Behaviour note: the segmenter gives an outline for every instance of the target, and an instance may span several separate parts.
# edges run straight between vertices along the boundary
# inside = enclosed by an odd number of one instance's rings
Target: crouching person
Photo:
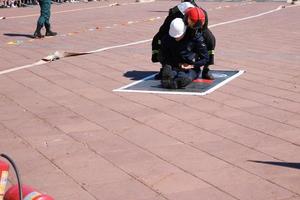
[[[180,18],[176,18],[170,23],[169,33],[165,35],[162,39],[161,44],[162,62],[162,77],[161,79],[162,87],[170,89],[184,88],[194,80],[197,79],[201,71],[200,67],[205,65],[208,61],[209,56],[202,36],[200,33],[191,38],[186,32],[190,30],[186,28],[184,21]]]

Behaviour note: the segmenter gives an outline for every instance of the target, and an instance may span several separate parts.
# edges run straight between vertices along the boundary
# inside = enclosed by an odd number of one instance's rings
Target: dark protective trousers
[[[214,63],[214,50],[216,45],[216,41],[215,37],[211,31],[207,28],[203,30],[202,33],[204,40],[205,43],[208,51],[209,57],[209,62],[206,64],[210,65],[213,65]]]
[[[193,80],[197,79],[201,71],[193,69],[183,70],[179,70],[175,68],[171,67],[172,71],[173,79],[173,81],[175,81],[178,88],[183,88],[190,84]],[[169,64],[168,66],[170,66]]]
[[[47,25],[45,26],[49,25],[50,27],[50,12],[51,4],[51,0],[39,0],[40,12],[40,16],[37,23],[38,23],[38,25],[42,26]]]
[[[183,88],[190,84],[194,80],[198,78],[199,74],[200,73],[198,73],[193,69],[188,69],[190,70],[182,71],[177,72],[177,75],[175,79],[177,82],[177,84],[179,88]]]

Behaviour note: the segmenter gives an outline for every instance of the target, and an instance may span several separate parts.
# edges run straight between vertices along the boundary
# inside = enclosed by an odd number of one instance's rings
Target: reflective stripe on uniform
[[[208,52],[209,55],[214,55],[215,50],[214,52],[214,50],[211,50],[209,51]]]

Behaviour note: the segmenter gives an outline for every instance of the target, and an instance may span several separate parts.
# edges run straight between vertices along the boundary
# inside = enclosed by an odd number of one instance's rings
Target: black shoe
[[[204,66],[202,73],[202,79],[213,80],[214,80],[214,77],[209,73],[210,69],[209,70],[208,66]]]
[[[58,34],[55,32],[51,31],[51,27],[50,24],[46,23],[45,22],[46,34],[44,35],[49,36],[55,36]]]
[[[44,36],[41,34],[41,30],[43,26],[44,25],[37,24],[36,30],[35,31],[33,35],[34,38],[41,38]]]
[[[48,32],[47,30],[45,35],[48,36],[56,36],[58,34],[56,32],[52,32],[50,29]]]
[[[210,80],[214,80],[214,77],[210,74],[208,72],[206,73],[202,73],[202,79]]]
[[[164,66],[163,65],[162,73],[162,77],[161,81],[163,88],[173,89],[177,89],[177,85],[175,81],[174,80],[174,75],[172,69],[172,67],[168,65]]]
[[[39,31],[35,31],[33,37],[36,39],[45,37],[41,34],[40,30],[39,32],[37,32]]]

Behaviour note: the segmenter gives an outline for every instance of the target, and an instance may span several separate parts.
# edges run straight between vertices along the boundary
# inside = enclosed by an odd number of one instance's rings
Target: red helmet
[[[202,9],[201,9],[197,7],[192,7],[194,8],[189,8],[186,12],[186,14],[185,14],[187,18],[189,18],[193,23],[194,21],[194,27],[199,28],[203,26],[205,22],[205,14]]]

